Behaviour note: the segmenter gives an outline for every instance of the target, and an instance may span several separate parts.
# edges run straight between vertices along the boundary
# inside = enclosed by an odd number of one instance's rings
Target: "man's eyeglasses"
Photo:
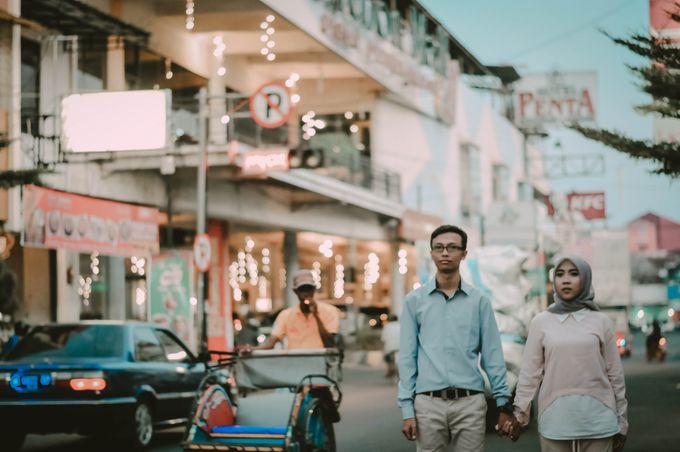
[[[441,245],[443,244],[437,244],[432,247],[432,251],[436,253],[441,254],[446,249],[447,253],[451,254],[457,251],[461,251],[465,249],[461,246],[453,244]]]

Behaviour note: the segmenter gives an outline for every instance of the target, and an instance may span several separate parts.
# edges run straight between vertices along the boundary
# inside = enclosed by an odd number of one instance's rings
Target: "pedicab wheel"
[[[325,404],[318,400],[312,400],[305,409],[304,419],[303,423],[304,429],[304,437],[302,452],[336,452],[336,448],[333,424],[329,419],[328,414],[324,411],[328,409]]]
[[[129,440],[133,449],[138,451],[145,450],[149,447],[152,441],[154,433],[153,417],[151,407],[147,401],[141,401],[136,405],[132,422]]]
[[[19,431],[12,431],[2,430],[0,433],[0,444],[2,444],[2,451],[12,452],[20,450],[24,442],[26,437],[26,433]]]

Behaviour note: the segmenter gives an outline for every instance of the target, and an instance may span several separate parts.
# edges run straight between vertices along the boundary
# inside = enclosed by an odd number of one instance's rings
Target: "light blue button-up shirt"
[[[506,370],[499,333],[490,301],[476,289],[462,281],[458,290],[449,298],[437,288],[435,277],[426,284],[408,294],[400,317],[401,331],[399,357],[399,381],[398,401],[404,419],[415,417],[413,404],[414,394],[450,388],[484,391],[484,379],[477,363],[481,354],[481,366],[488,375],[493,396],[498,406],[505,405],[511,396],[506,381]]]

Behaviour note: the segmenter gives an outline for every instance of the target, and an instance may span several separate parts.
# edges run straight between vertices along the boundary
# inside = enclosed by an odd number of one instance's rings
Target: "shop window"
[[[493,199],[497,201],[505,201],[508,199],[509,181],[509,174],[507,166],[503,164],[493,164],[493,176],[492,181]]]
[[[22,38],[21,45],[21,129],[22,133],[27,133],[36,136],[38,135],[39,109],[40,99],[39,95],[40,89],[40,45],[36,42]]]
[[[106,53],[107,51],[107,42],[100,39],[85,39],[81,38],[78,42],[78,78],[77,85],[79,90],[88,91],[96,91],[104,89]]]
[[[90,254],[79,254],[79,263],[80,273],[77,281],[78,287],[77,291],[81,301],[80,319],[103,319],[107,318],[108,310],[108,282],[106,276],[108,272],[108,267],[106,258],[95,252]]]
[[[481,173],[480,150],[474,143],[462,143],[460,151],[460,171],[461,209],[461,213],[464,218],[469,218],[480,212],[481,192]]]
[[[137,90],[146,89],[170,89],[172,93],[172,122],[176,140],[180,143],[197,143],[197,126],[198,104],[197,97],[200,87],[207,85],[208,80],[175,63],[169,58],[128,43],[125,47],[125,78],[128,88]]]
[[[166,362],[166,357],[160,342],[152,329],[144,327],[139,327],[134,329],[135,360],[143,362]]]
[[[143,321],[147,320],[148,304],[147,274],[148,272],[148,259],[141,257],[133,256],[125,259],[125,281],[126,309],[125,315],[126,319],[139,320]]]

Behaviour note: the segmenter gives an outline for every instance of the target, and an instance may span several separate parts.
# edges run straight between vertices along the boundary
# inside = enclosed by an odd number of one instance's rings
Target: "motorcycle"
[[[647,362],[657,361],[662,363],[665,359],[666,355],[666,350],[665,350],[667,341],[665,337],[663,336],[658,338],[647,337]]]

